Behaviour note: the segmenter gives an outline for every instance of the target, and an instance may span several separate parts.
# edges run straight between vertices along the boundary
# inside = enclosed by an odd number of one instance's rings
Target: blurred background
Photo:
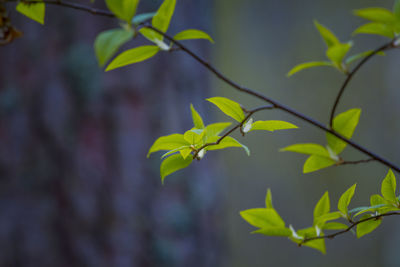
[[[210,153],[201,161],[167,178],[165,185],[161,185],[159,174],[160,158],[156,155],[146,160],[147,150],[158,136],[184,131],[191,127],[190,103],[194,104],[207,123],[230,120],[203,99],[214,96],[226,96],[251,109],[260,103],[233,90],[214,78],[189,57],[181,53],[162,54],[146,62],[105,73],[97,65],[92,44],[98,32],[118,26],[115,20],[55,6],[47,6],[45,27],[13,12],[14,4],[5,4],[13,24],[25,34],[0,50],[0,266],[234,266],[400,266],[398,247],[400,232],[397,218],[390,217],[374,232],[358,241],[351,233],[327,242],[327,256],[308,248],[300,248],[284,238],[277,238],[249,234],[254,229],[239,217],[239,211],[263,206],[267,188],[271,188],[274,205],[286,222],[298,229],[311,225],[314,206],[325,191],[329,189],[333,207],[342,193],[355,182],[359,185],[352,206],[369,204],[369,195],[380,192],[380,184],[388,169],[376,163],[327,169],[307,175],[300,174],[306,157],[297,154],[278,152],[279,148],[296,143],[310,142],[325,143],[325,133],[278,111],[267,111],[257,114],[256,118],[286,120],[301,126],[300,130],[275,133],[253,133],[240,140],[253,151],[249,158],[240,149]],[[344,77],[333,69],[319,68],[305,71],[289,79],[285,75],[296,64],[307,61],[324,59],[325,47],[313,25],[314,18],[335,32],[341,41],[350,40],[352,31],[363,22],[351,14],[354,9],[373,6],[392,7],[393,1],[353,0],[320,1],[268,0],[179,1],[171,28],[171,34],[187,28],[197,28],[209,32],[217,42],[211,46],[205,41],[189,42],[188,46],[213,63],[233,80],[263,93],[323,122],[328,123],[330,108]],[[391,50],[385,57],[374,58],[352,81],[339,108],[341,112],[354,107],[362,108],[363,112],[354,140],[400,165],[400,149],[399,92],[400,77],[398,73],[400,53]],[[353,53],[375,48],[387,41],[379,37],[355,36]],[[139,12],[153,11],[161,4],[160,0],[142,0]],[[347,147],[343,158],[350,160],[365,159],[363,155]],[[131,47],[146,41],[140,39],[123,47]],[[103,1],[96,1],[95,7],[104,8]]]

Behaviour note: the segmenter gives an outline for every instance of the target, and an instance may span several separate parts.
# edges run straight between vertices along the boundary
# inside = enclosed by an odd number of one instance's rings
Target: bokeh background
[[[182,132],[191,127],[189,104],[193,103],[208,123],[230,120],[203,99],[213,96],[227,96],[250,108],[260,103],[233,90],[214,78],[190,58],[181,53],[162,54],[144,63],[105,73],[97,65],[92,46],[97,33],[119,25],[113,20],[55,6],[47,6],[46,25],[42,26],[12,11],[14,4],[5,4],[13,23],[25,35],[0,50],[0,266],[234,266],[400,266],[398,251],[400,232],[396,218],[387,218],[376,231],[360,240],[349,234],[327,242],[327,256],[308,248],[299,248],[285,239],[249,234],[253,229],[238,216],[241,210],[263,206],[267,188],[271,188],[275,206],[285,220],[297,229],[311,225],[313,206],[328,188],[332,203],[336,203],[341,193],[357,181],[357,192],[352,205],[363,205],[369,202],[369,195],[377,193],[388,169],[376,163],[328,169],[306,175],[300,174],[305,157],[295,154],[278,152],[279,148],[299,142],[325,142],[325,133],[277,111],[266,111],[256,115],[261,119],[283,119],[299,125],[300,130],[275,133],[254,133],[240,140],[249,146],[252,152],[251,158],[239,150],[208,153],[205,159],[168,178],[162,187],[159,177],[160,158],[156,156],[146,159],[147,150],[157,137],[176,132]],[[215,46],[202,41],[187,44],[234,80],[257,90],[323,122],[328,123],[330,107],[344,77],[333,70],[323,68],[305,71],[289,79],[285,75],[291,67],[300,62],[323,59],[325,47],[313,25],[313,18],[331,28],[342,41],[350,40],[352,31],[363,22],[351,14],[353,9],[379,5],[390,9],[394,1],[352,0],[321,1],[267,0],[201,0],[180,0],[171,27],[171,33],[188,28],[197,28],[209,31],[216,41]],[[398,73],[400,54],[392,50],[384,57],[374,58],[353,80],[340,106],[340,112],[356,106],[364,111],[353,139],[400,165],[399,79]],[[386,41],[381,37],[357,36],[352,53],[375,48]],[[162,1],[143,0],[139,9],[143,12],[155,10]],[[363,155],[347,147],[343,156],[350,160],[364,159]],[[144,43],[144,39],[139,39],[124,48]],[[94,5],[101,8],[105,5],[99,0]]]

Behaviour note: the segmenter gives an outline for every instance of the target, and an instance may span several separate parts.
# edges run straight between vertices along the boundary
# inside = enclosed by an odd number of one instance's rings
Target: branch
[[[321,123],[281,103],[249,88],[243,87],[235,82],[224,75],[214,67],[208,62],[204,60],[185,46],[180,42],[175,40],[167,34],[160,31],[147,23],[145,23],[141,26],[151,29],[156,32],[164,36],[168,40],[174,44],[197,61],[215,75],[219,79],[229,85],[235,89],[248,95],[250,95],[273,105],[274,107],[292,115],[308,123],[313,125],[318,128],[335,136],[348,144],[357,150],[365,154],[384,165],[400,173],[400,167],[392,163],[386,159],[380,156],[358,144],[350,140],[333,130],[328,128]]]
[[[392,41],[376,49],[370,54],[363,59],[351,72],[347,74],[347,77],[342,85],[336,98],[330,114],[330,128],[333,129],[333,122],[336,110],[343,94],[347,86],[354,76],[360,69],[363,65],[367,63],[371,58],[379,53],[394,47],[394,41],[396,40],[392,40]]]
[[[53,5],[61,6],[70,8],[87,12],[92,14],[93,15],[98,15],[108,17],[115,18],[115,15],[111,12],[104,10],[93,8],[89,6],[83,5],[76,3],[68,1],[58,0],[35,0],[29,1],[25,0],[19,1],[21,0],[0,0],[0,2],[20,2],[29,4],[42,3]]]
[[[194,159],[196,159],[201,150],[209,146],[221,144],[219,143],[223,140],[237,129],[239,128],[241,129],[243,125],[254,113],[264,110],[270,110],[275,108],[275,106],[268,105],[270,106],[262,106],[249,111],[244,111],[248,113],[248,115],[243,120],[232,128],[222,136],[215,142],[211,143],[207,143],[202,146],[196,150],[193,156]],[[242,134],[244,133],[241,130]]]
[[[350,226],[347,228],[341,231],[339,231],[335,233],[327,235],[319,236],[314,237],[306,238],[300,243],[299,242],[299,246],[301,246],[306,243],[313,240],[324,239],[332,239],[339,235],[340,235],[344,234],[348,232],[359,224],[363,223],[367,221],[373,220],[377,220],[382,218],[385,217],[397,215],[400,215],[400,213],[398,212],[388,212],[390,213],[386,213],[370,217],[356,222],[352,222]]]
[[[372,157],[371,159],[367,159],[355,161],[343,161],[338,164],[339,165],[353,165],[365,163],[369,163],[377,160],[373,159]]]

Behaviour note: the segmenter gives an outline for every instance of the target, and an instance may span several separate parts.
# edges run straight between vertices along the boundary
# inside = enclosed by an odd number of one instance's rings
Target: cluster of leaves
[[[304,164],[303,169],[304,174],[316,171],[336,164],[339,165],[344,161],[339,155],[346,147],[347,143],[329,133],[326,134],[327,146],[323,147],[322,145],[310,143],[292,145],[280,150],[283,151],[290,151],[310,155]],[[361,113],[361,109],[351,109],[336,116],[333,121],[333,130],[345,137],[349,139],[351,138],[358,124]]]
[[[227,122],[222,122],[205,125],[202,118],[192,105],[190,105],[193,123],[193,128],[187,131],[183,134],[172,134],[167,136],[163,136],[157,139],[151,147],[148,153],[148,157],[152,153],[159,151],[167,151],[161,158],[165,158],[161,164],[160,171],[162,181],[164,181],[165,177],[179,170],[187,167],[192,163],[193,159],[202,159],[207,151],[215,150],[219,150],[232,147],[240,147],[244,149],[249,156],[250,154],[249,149],[234,138],[228,135],[220,135],[233,123]],[[294,129],[298,127],[288,122],[275,120],[261,121],[254,121],[246,115],[240,104],[232,100],[222,97],[214,97],[207,100],[215,105],[224,113],[236,121],[239,125],[234,128],[240,128],[243,135],[249,132],[257,130],[261,130],[273,132],[277,130]],[[253,114],[250,111],[249,115]]]
[[[349,205],[355,193],[356,183],[352,186],[341,195],[337,205],[337,211],[331,211],[330,200],[328,192],[325,192],[314,208],[312,226],[302,229],[296,231],[292,225],[286,226],[285,222],[273,207],[271,193],[269,188],[266,197],[266,207],[246,210],[239,213],[250,225],[259,228],[252,232],[269,236],[280,236],[287,237],[296,244],[310,247],[318,250],[325,254],[326,252],[324,231],[341,230],[351,230],[356,227],[355,235],[359,238],[370,233],[378,227],[381,223],[383,214],[400,211],[400,196],[396,197],[396,178],[390,169],[381,186],[381,195],[375,194],[370,197],[370,206],[357,208],[349,210]],[[348,225],[338,221],[338,219],[344,220]],[[334,234],[329,237],[334,237]]]

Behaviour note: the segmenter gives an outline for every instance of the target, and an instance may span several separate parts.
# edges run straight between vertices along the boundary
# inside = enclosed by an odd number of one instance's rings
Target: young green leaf
[[[315,225],[319,217],[320,217],[330,212],[330,203],[329,194],[327,190],[315,206],[313,216],[314,214],[314,225]]]
[[[345,63],[348,65],[358,60],[368,56],[372,54],[375,51],[370,50],[368,51],[362,52],[349,57],[345,60]],[[378,52],[377,55],[384,56],[385,56],[385,53],[381,51],[382,52]]]
[[[275,120],[271,120],[267,121],[257,121],[252,124],[252,129],[251,127],[250,131],[259,130],[263,130],[270,131],[272,132],[277,130],[294,129],[298,128],[297,126],[288,122]]]
[[[173,135],[164,136],[157,139],[151,147],[147,155],[147,157],[149,157],[151,153],[152,153],[163,150],[172,150],[186,146],[190,146],[190,144],[185,140],[183,135],[181,134],[171,134]]]
[[[350,41],[349,43],[341,44],[339,44],[329,47],[326,53],[327,56],[334,64],[339,70],[342,70],[342,64],[344,57],[345,57],[352,46],[352,44]]]
[[[218,123],[210,124],[205,127],[206,137],[206,142],[210,142],[207,140],[212,137],[218,136],[228,127],[233,123],[228,122],[224,123]]]
[[[35,21],[43,25],[44,24],[45,14],[45,4],[43,3],[33,3],[31,4],[19,2],[15,9],[22,14]]]
[[[399,20],[400,18],[400,0],[395,0],[395,2],[393,8],[393,13]]]
[[[162,181],[163,184],[164,182],[165,177],[177,171],[187,167],[190,165],[193,159],[192,157],[188,157],[185,159],[179,154],[174,154],[163,161],[160,168],[160,172]]]
[[[310,155],[318,155],[320,156],[329,158],[330,157],[329,153],[326,148],[318,144],[308,143],[304,143],[306,144],[295,144],[281,149],[279,150],[283,152],[287,151],[305,154]]]
[[[258,229],[258,230],[251,232],[254,234],[261,234],[269,236],[277,236],[286,237],[290,237],[292,234],[289,228],[283,227],[265,227],[267,228]]]
[[[107,6],[111,12],[115,14],[115,16],[122,20],[123,20],[128,23],[130,23],[136,12],[137,6],[139,2],[139,0],[105,0]]]
[[[145,13],[136,15],[132,20],[132,24],[136,26],[137,26],[142,23],[148,20],[153,18],[154,17],[156,13],[154,12],[150,12],[152,13]]]
[[[187,29],[189,30],[185,30],[175,35],[173,39],[181,41],[180,40],[200,39],[204,39],[208,40],[212,43],[214,43],[214,40],[206,33],[202,31],[194,29]]]
[[[144,27],[139,30],[139,31],[144,37],[158,46],[161,50],[165,51],[169,51],[171,47],[163,41],[162,36],[153,30],[149,28]]]
[[[133,30],[119,29],[113,29],[111,30],[105,31],[99,34],[96,39],[94,45],[97,58],[100,66],[104,66],[107,61],[113,57],[113,56],[118,50],[121,46],[133,38],[134,34]]]
[[[363,9],[355,10],[354,13],[355,15],[374,22],[382,23],[390,25],[396,23],[397,19],[395,15],[390,11],[386,9],[382,8],[367,8]]]
[[[340,134],[349,139],[351,138],[358,124],[361,113],[361,109],[351,109],[336,116],[333,121],[333,129]],[[347,145],[347,143],[328,133],[327,136],[328,145],[334,153],[339,154],[344,150]]]
[[[338,204],[338,209],[343,215],[347,216],[348,214],[348,207],[354,195],[356,187],[356,184],[355,184],[352,186],[343,193],[340,198]]]
[[[306,246],[317,250],[324,254],[326,254],[325,240],[323,239],[319,239],[315,240],[309,241],[303,244],[303,246]],[[316,229],[315,227],[311,227],[309,228],[298,230],[298,235],[302,236],[306,238],[314,237],[318,236],[317,233]],[[293,241],[297,243],[299,243],[303,240],[297,240],[293,238],[289,238]]]
[[[325,168],[329,167],[337,163],[332,159],[327,157],[323,157],[318,155],[311,155],[306,161],[304,164],[303,169],[303,173],[308,173],[312,172]]]
[[[204,149],[209,150],[218,150],[231,147],[239,147],[243,148],[248,156],[250,156],[250,151],[247,146],[246,146],[242,144],[232,137],[228,136],[227,136],[217,145],[215,145],[209,146]]]
[[[175,9],[176,4],[176,0],[164,0],[164,1],[154,16],[152,20],[152,26],[164,33],[168,30],[170,23],[172,17]],[[155,33],[158,39],[162,41],[163,40],[163,36],[159,33]]]
[[[245,118],[245,116],[243,111],[240,105],[236,102],[224,97],[213,97],[206,100],[216,105],[219,109],[227,115],[239,122],[242,122]]]
[[[106,71],[108,71],[128,65],[140,62],[148,59],[156,55],[159,51],[159,47],[155,46],[143,46],[135,48],[125,51],[119,55],[107,66]]]
[[[321,61],[316,61],[314,62],[310,62],[302,63],[298,65],[291,69],[287,75],[289,77],[302,70],[314,67],[324,66],[328,66],[332,67],[333,66],[331,62]]]
[[[196,129],[192,129],[187,131],[184,133],[184,138],[190,145],[194,145],[194,146],[198,145],[202,145],[201,144],[205,135],[205,131],[203,130]]]
[[[272,194],[270,189],[268,188],[265,200],[266,208],[271,209],[273,209],[272,198]]]
[[[353,33],[353,35],[360,34],[369,34],[378,35],[390,38],[391,39],[393,39],[395,35],[393,29],[387,25],[380,23],[368,23],[366,24],[365,24],[356,29]]]
[[[255,208],[257,209],[251,209],[243,211],[240,212],[241,217],[246,221],[253,226],[260,228],[279,227],[285,227],[285,224],[283,220],[277,212],[273,209],[259,208]]]
[[[184,150],[189,149],[190,152],[191,150],[190,146],[182,146],[180,147],[179,147],[175,149],[169,151],[161,156],[161,158],[164,158],[170,156],[170,155],[175,153],[180,152],[182,156],[185,160],[186,156],[182,155],[182,152],[180,151]]]
[[[389,170],[389,171],[387,175],[383,181],[381,187],[381,193],[384,199],[392,203],[398,203],[398,201],[395,193],[396,191],[396,179],[394,174],[392,170]]]
[[[348,226],[344,224],[336,222],[329,222],[325,224],[322,227],[323,230],[343,230],[348,228]]]
[[[336,36],[327,28],[319,23],[315,19],[314,23],[320,34],[327,46],[329,48],[338,44],[340,44],[340,42]]]
[[[381,224],[381,220],[379,219],[377,220],[373,219],[372,219],[365,222],[358,224],[357,227],[356,234],[357,232],[357,237],[360,238],[365,235],[370,233],[374,230]],[[370,218],[372,215],[369,214],[362,216],[360,220],[362,220]]]
[[[342,217],[341,213],[337,211],[336,212],[332,212],[322,215],[315,219],[314,224],[315,225],[319,226],[323,226],[326,222],[338,219]]]
[[[190,106],[192,115],[192,119],[194,124],[194,127],[198,129],[203,129],[205,127],[201,116],[199,114],[195,109],[192,104]]]

